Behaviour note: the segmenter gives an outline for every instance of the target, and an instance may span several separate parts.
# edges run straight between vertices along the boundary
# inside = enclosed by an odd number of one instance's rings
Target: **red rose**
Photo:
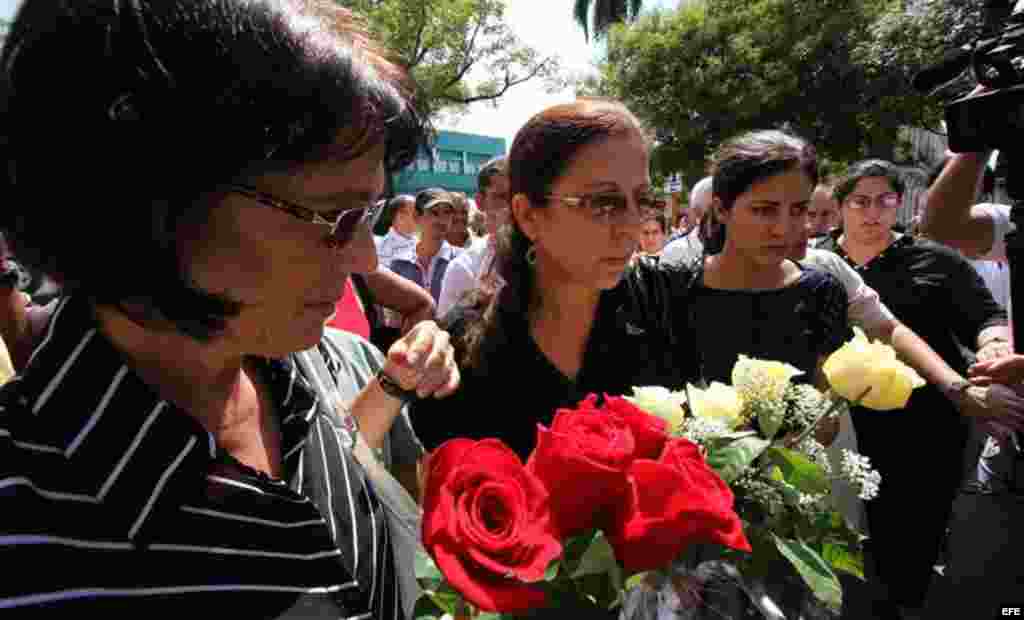
[[[585,401],[577,411],[564,409],[557,411],[550,429],[538,424],[537,443],[526,467],[537,475],[551,493],[551,511],[560,537],[565,538],[596,528],[603,528],[616,506],[622,501],[628,488],[627,470],[635,457],[635,440],[629,425],[620,418],[605,411],[588,408]]]
[[[733,495],[727,484],[706,464],[696,444],[684,439],[670,439],[658,461],[642,459],[635,461],[629,469],[630,493],[617,522],[612,528],[609,538],[618,559],[628,571],[641,571],[664,567],[677,558],[689,545],[699,543],[714,543],[745,551],[751,550],[742,528],[742,522],[733,509]]]
[[[605,395],[604,409],[614,415],[618,416],[629,425],[634,436],[636,445],[635,458],[657,459],[669,438],[668,433],[668,423],[663,419],[648,413],[622,397]],[[592,395],[586,400],[596,402],[596,396]]]
[[[540,481],[524,467],[518,456],[500,441],[493,439],[482,440],[455,439],[442,444],[430,457],[424,497],[423,543],[450,584],[474,605],[485,611],[517,613],[544,606],[546,601],[544,592],[531,582],[541,581],[550,562],[561,555],[562,546],[553,534],[546,489]]]

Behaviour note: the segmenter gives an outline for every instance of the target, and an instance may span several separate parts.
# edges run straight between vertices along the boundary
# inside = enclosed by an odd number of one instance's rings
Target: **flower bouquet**
[[[733,372],[732,383],[675,392],[659,387],[635,388],[632,397],[590,396],[573,409],[558,409],[549,428],[539,424],[535,449],[525,463],[499,440],[454,439],[440,446],[427,460],[421,556],[415,569],[424,592],[414,617],[540,618],[556,614],[593,618],[697,618],[701,607],[718,594],[712,584],[731,582],[738,597],[723,597],[714,617],[731,617],[722,611],[742,596],[768,617],[784,618],[761,577],[777,574],[780,562],[792,567],[820,603],[836,609],[842,600],[836,569],[862,576],[861,536],[829,503],[832,479],[843,478],[867,498],[877,491],[878,477],[860,456],[850,453],[839,472],[833,471],[815,431],[851,401],[878,408],[898,408],[923,380],[897,360],[891,349],[858,335],[827,360],[824,369],[832,388],[827,394],[791,381],[800,372],[782,363],[741,357]],[[736,617],[745,610],[734,604]]]
[[[915,371],[898,360],[892,347],[870,340],[855,327],[855,337],[827,358],[822,369],[830,388],[824,393],[810,385],[791,382],[802,373],[788,364],[740,356],[731,374],[731,386],[716,382],[703,389],[689,386],[681,393],[658,387],[637,387],[629,401],[669,422],[671,435],[686,437],[700,446],[709,464],[731,486],[752,554],[722,553],[703,558],[686,553],[647,587],[630,591],[626,607],[630,618],[685,617],[686,601],[702,597],[705,584],[730,582],[767,618],[786,618],[783,609],[792,610],[793,617],[832,617],[842,605],[842,590],[836,571],[846,572],[863,580],[863,535],[837,506],[835,493],[844,486],[865,501],[876,496],[882,479],[865,457],[843,446],[824,446],[823,430],[855,404],[879,411],[903,408],[914,389],[925,384]],[[673,604],[681,613],[664,614]]]

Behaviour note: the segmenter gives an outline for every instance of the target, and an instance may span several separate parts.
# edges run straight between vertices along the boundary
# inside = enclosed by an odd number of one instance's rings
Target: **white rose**
[[[683,422],[684,416],[683,406],[686,401],[686,395],[684,391],[673,392],[663,386],[643,386],[641,387],[633,387],[633,397],[625,396],[624,398],[640,408],[651,414],[663,419],[669,424],[670,432],[680,428]]]
[[[729,428],[734,428],[741,421],[744,407],[744,402],[738,391],[732,387],[719,382],[713,382],[707,389],[700,389],[688,384],[687,389],[690,409],[694,416],[718,422]]]

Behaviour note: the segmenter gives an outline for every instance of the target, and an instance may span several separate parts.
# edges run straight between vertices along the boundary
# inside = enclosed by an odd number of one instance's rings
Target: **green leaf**
[[[798,506],[800,502],[801,494],[799,490],[788,482],[786,480],[781,468],[776,465],[772,465],[768,478],[775,483],[775,487],[779,489],[787,503],[792,506]]]
[[[731,442],[721,447],[713,449],[709,452],[707,459],[708,464],[727,482],[732,482],[759,456],[769,447],[770,441],[754,436],[749,436]]]
[[[460,602],[460,598],[458,594],[451,592],[447,592],[428,590],[423,592],[440,610],[446,614],[455,614]]]
[[[626,591],[630,590],[643,584],[645,580],[650,575],[650,571],[643,572],[637,573],[625,580],[624,587]]]
[[[798,452],[777,446],[773,446],[765,452],[765,457],[771,462],[779,467],[786,482],[806,493],[826,493],[830,491],[831,485],[827,475],[822,467]]]
[[[436,565],[432,557],[421,548],[417,550],[415,560],[415,574],[417,579],[422,587],[427,590],[436,590],[444,580],[443,575]]]
[[[827,562],[816,552],[800,540],[784,539],[772,534],[772,537],[779,552],[790,561],[819,600],[832,608],[837,610],[841,608],[842,600],[842,589],[838,579]]]
[[[717,434],[708,440],[712,442],[718,442],[729,441],[757,435],[757,431],[753,430],[748,430],[746,431],[731,431],[719,434]]]
[[[834,568],[845,572],[855,576],[862,580],[866,580],[864,574],[864,558],[861,552],[853,551],[845,545],[826,543],[823,547],[822,557]]]
[[[598,533],[584,553],[577,568],[572,574],[573,579],[594,574],[618,574],[621,582],[621,571],[614,554],[614,550],[602,533]]]
[[[544,581],[553,581],[557,577],[561,564],[560,558],[555,558],[548,566],[545,572]]]

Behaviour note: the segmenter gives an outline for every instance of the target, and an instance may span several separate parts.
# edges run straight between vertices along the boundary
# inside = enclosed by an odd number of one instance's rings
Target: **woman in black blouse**
[[[966,374],[971,349],[978,347],[978,357],[987,357],[987,351],[1005,347],[1008,336],[1006,313],[999,307],[972,266],[954,250],[931,241],[893,231],[904,187],[898,171],[890,162],[869,160],[855,164],[834,190],[841,207],[843,229],[833,234],[823,248],[837,252],[854,267],[901,321],[920,336],[958,373]],[[955,386],[942,390],[932,384],[914,391],[906,409],[888,414],[855,409],[852,413],[860,450],[883,475],[879,496],[866,504],[873,556],[888,608],[876,610],[876,617],[888,617],[897,613],[893,606],[914,610],[922,607],[939,547],[950,513],[953,493],[962,476],[967,427],[954,403],[966,396]]]
[[[739,136],[721,145],[713,157],[711,214],[721,224],[705,248],[706,257],[699,266],[690,295],[689,313],[703,380],[729,382],[731,371],[739,355],[784,361],[805,372],[796,380],[819,383],[819,364],[847,338],[847,295],[841,283],[831,274],[802,267],[786,257],[788,249],[797,239],[802,239],[810,197],[818,178],[816,153],[812,145],[795,136],[779,131],[756,131]]]
[[[696,377],[692,345],[687,343],[685,291],[690,275],[684,268],[660,268],[655,259],[643,258],[631,263],[647,213],[654,205],[649,174],[649,146],[635,117],[622,104],[600,100],[584,100],[553,107],[536,115],[517,133],[507,162],[512,199],[511,224],[505,228],[497,266],[506,283],[482,319],[452,326],[462,364],[463,382],[456,394],[443,401],[424,401],[414,405],[413,420],[417,433],[429,450],[451,437],[498,437],[525,458],[534,446],[537,422],[549,424],[557,407],[573,406],[590,392],[630,393],[631,386],[660,385],[679,388]]]

